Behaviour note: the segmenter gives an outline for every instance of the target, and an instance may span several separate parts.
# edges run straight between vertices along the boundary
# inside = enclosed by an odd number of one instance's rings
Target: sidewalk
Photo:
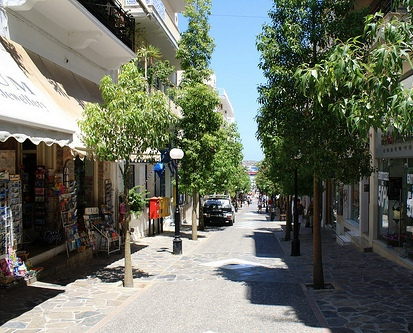
[[[123,270],[123,259],[117,260],[106,266],[95,270],[92,262],[90,267],[79,267],[79,272],[65,272],[66,275],[55,277],[59,284],[47,282],[37,282],[29,287],[18,287],[14,290],[0,290],[1,301],[0,312],[0,322],[4,323],[0,328],[0,332],[84,332],[93,327],[107,316],[120,311],[124,306],[138,297],[141,291],[150,286],[153,281],[169,279],[163,273],[183,256],[172,255],[173,226],[167,228],[163,234],[152,237],[147,237],[137,241],[138,245],[132,255],[134,283],[134,288],[122,288]],[[191,230],[183,225],[181,234],[183,243],[183,254],[188,255],[208,238],[214,235],[213,229],[206,232],[198,231],[198,241],[190,241]],[[91,274],[79,278],[83,274]],[[67,281],[71,282],[66,285]]]
[[[291,257],[291,243],[283,240],[284,233],[279,232],[275,234],[285,254],[285,258],[289,269],[302,284],[311,302],[316,305],[315,310],[321,314],[320,318],[332,332],[348,333],[352,332],[361,333],[371,333],[375,332],[386,333],[413,332],[413,272],[390,261],[374,253],[363,253],[352,245],[341,246],[336,243],[334,232],[325,229],[322,233],[322,242],[324,277],[325,283],[332,283],[336,289],[316,290],[306,288],[305,284],[312,284],[312,239],[311,228],[300,228],[301,256]]]

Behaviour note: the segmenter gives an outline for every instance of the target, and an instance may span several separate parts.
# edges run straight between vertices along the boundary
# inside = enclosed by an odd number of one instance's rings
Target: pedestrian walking
[[[298,223],[298,224],[300,228],[302,221],[303,223],[304,212],[304,208],[302,204],[300,199],[298,199],[297,202],[297,207]]]
[[[312,227],[313,221],[313,204],[312,199],[311,201],[308,208],[307,209],[307,213],[306,211],[307,218],[306,222],[305,227]]]

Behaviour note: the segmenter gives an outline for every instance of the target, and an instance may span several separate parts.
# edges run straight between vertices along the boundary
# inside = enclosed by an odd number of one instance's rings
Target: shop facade
[[[377,151],[376,149],[378,171],[375,177],[377,177],[377,186],[376,190],[377,204],[375,211],[377,218],[373,227],[375,231],[374,237],[376,248],[382,252],[387,252],[386,255],[394,257],[398,261],[407,265],[411,263],[413,267],[413,229],[413,141],[408,138],[399,138],[390,132],[377,136],[381,139],[377,144]]]
[[[100,239],[112,241],[116,234],[104,223],[109,222],[116,223],[116,167],[114,163],[100,162],[85,158],[86,151],[81,142],[77,123],[87,102],[100,102],[99,81],[105,74],[115,77],[119,66],[134,57],[134,52],[122,42],[77,1],[39,1],[34,0],[10,1],[0,3],[0,202],[0,243],[1,279],[8,280],[18,273],[21,261],[25,260],[34,266],[64,251],[68,257],[100,250]]]
[[[24,262],[36,265],[61,252],[66,251],[68,257],[80,251],[92,253],[98,246],[96,238],[93,233],[94,226],[83,218],[88,208],[97,207],[106,213],[110,220],[114,222],[113,170],[112,163],[95,161],[84,157],[80,150],[76,122],[83,110],[78,100],[98,101],[91,92],[98,96],[97,86],[35,54],[28,52],[18,44],[1,37],[0,59],[3,65],[0,71],[1,82],[0,95],[1,110],[0,147],[0,195],[1,199],[0,220],[0,259],[2,267],[2,277],[8,283],[13,275],[24,275],[28,269]],[[73,97],[73,89],[79,84],[90,88],[81,96]],[[60,74],[60,82],[55,80]],[[58,86],[58,94],[54,88]],[[12,271],[20,268],[20,272]]]

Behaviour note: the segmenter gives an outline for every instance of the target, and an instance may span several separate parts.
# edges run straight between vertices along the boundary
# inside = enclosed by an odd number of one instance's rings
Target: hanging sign
[[[389,181],[389,173],[387,172],[378,172],[378,179],[380,180]]]
[[[406,213],[408,217],[413,217],[413,174],[407,174],[407,189],[406,208]]]

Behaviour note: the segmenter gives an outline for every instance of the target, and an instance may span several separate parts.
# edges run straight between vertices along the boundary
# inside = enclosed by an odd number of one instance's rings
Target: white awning
[[[26,50],[15,42],[0,37],[0,142],[4,142],[11,137],[15,138],[19,143],[28,139],[36,145],[42,142],[48,145],[56,144],[71,147],[74,154],[79,155],[86,155],[84,146],[80,139],[80,131],[77,124],[82,115],[83,109],[87,102],[101,102],[99,87],[94,83],[36,54]]]
[[[70,145],[73,140],[73,134],[60,132],[51,130],[32,127],[21,125],[15,123],[11,123],[0,121],[0,142],[4,142],[10,138],[15,138],[18,142],[23,143],[27,139],[36,145],[42,142],[49,146],[53,144],[57,144],[62,147]]]
[[[62,141],[62,135],[53,136],[53,134],[61,133],[65,135],[65,143],[76,130],[76,124],[73,118],[69,117],[65,111],[55,103],[51,97],[36,85],[33,81],[42,76],[35,66],[26,52],[21,46],[2,37],[0,40],[0,132],[9,132],[9,135],[2,135],[2,139],[12,136],[21,139],[25,136],[30,137],[35,136],[32,142],[40,140],[51,143]],[[19,127],[13,126],[9,124],[19,125]],[[44,130],[43,136],[40,130]]]

